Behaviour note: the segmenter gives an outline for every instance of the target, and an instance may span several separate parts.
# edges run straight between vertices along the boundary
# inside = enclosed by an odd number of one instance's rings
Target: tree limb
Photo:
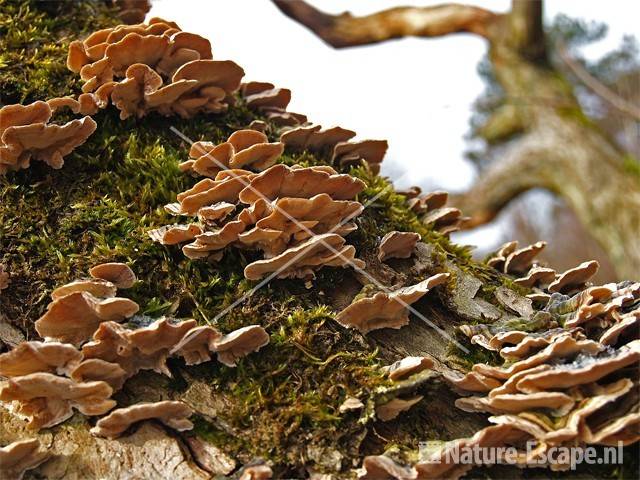
[[[529,60],[537,61],[546,60],[545,35],[543,25],[543,4],[542,0],[513,0],[509,20],[510,28],[509,30],[510,36],[509,40],[513,47]]]
[[[424,37],[435,37],[455,33],[466,32],[488,37],[488,26],[499,15],[482,8],[458,4],[445,4],[429,7],[398,7],[361,17],[355,17],[347,12],[337,15],[328,14],[319,10],[302,0],[272,0],[284,14],[305,26],[330,45],[336,48],[372,44],[409,36]]]
[[[538,136],[530,134],[519,140],[508,150],[499,162],[494,162],[475,182],[471,189],[464,194],[452,196],[451,204],[461,209],[465,215],[469,216],[470,220],[465,223],[464,228],[469,229],[488,223],[512,200],[520,194],[533,188],[547,188],[551,190],[555,189],[549,171],[550,163],[549,152],[545,147],[540,145]]]
[[[578,79],[586,86],[606,102],[621,112],[637,120],[640,120],[640,108],[626,101],[594,77],[578,62],[572,58],[564,44],[558,42],[556,48],[561,59]]]

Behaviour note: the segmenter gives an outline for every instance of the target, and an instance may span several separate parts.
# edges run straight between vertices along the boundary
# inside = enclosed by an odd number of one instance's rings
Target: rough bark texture
[[[510,14],[496,15],[481,9],[454,4],[422,8],[400,7],[363,17],[354,17],[347,13],[335,16],[325,14],[298,0],[273,0],[282,11],[309,28],[335,48],[375,43],[408,35],[429,37],[459,32],[470,32],[483,36],[489,43],[491,61],[498,81],[505,91],[506,101],[479,131],[489,143],[512,141],[503,159],[488,169],[469,192],[454,199],[455,205],[472,217],[469,228],[492,220],[507,203],[522,192],[537,187],[547,189],[563,197],[574,210],[585,227],[609,254],[620,278],[637,278],[640,270],[640,247],[636,239],[640,229],[640,178],[624,168],[624,155],[583,113],[568,82],[547,61],[542,23],[542,1],[514,0]]]

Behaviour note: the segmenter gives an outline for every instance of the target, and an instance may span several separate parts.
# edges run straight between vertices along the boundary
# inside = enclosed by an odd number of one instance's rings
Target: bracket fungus
[[[164,245],[173,245],[194,240],[199,235],[203,233],[202,228],[196,224],[189,224],[185,225],[181,224],[175,224],[173,225],[169,225],[148,231],[149,237],[154,241]]]
[[[251,81],[242,84],[240,90],[241,95],[244,99],[248,107],[255,110],[266,111],[275,111],[284,112],[291,99],[291,92],[289,89],[277,88],[272,84],[268,82],[263,82]]]
[[[279,277],[312,277],[317,269],[327,266],[354,266],[359,269],[365,265],[355,258],[355,247],[346,245],[343,237],[358,228],[353,219],[362,213],[364,206],[351,199],[364,189],[364,182],[347,174],[339,174],[329,165],[305,168],[274,165],[259,174],[221,164],[223,168],[216,172],[214,178],[205,178],[189,189],[177,195],[178,202],[165,206],[165,210],[176,215],[197,215],[203,232],[194,236],[195,240],[181,249],[188,258],[216,261],[222,257],[224,248],[230,245],[245,249],[261,250],[265,258],[248,265],[245,271],[246,278],[256,280],[273,271],[299,254],[294,265],[280,273]],[[227,143],[216,146],[209,144],[203,146],[213,154],[218,147],[226,145],[224,151],[240,155],[262,146],[279,145],[277,154],[281,151],[281,144],[255,143],[267,140],[262,133],[248,130],[233,133]],[[156,241],[166,241],[166,232],[174,233],[169,227],[149,232]],[[185,168],[192,169],[199,160],[190,160]],[[254,162],[248,165],[242,159],[240,166],[251,168]],[[229,217],[235,210],[237,215]]]
[[[14,349],[0,355],[0,375],[8,378],[26,375],[33,373],[41,372],[56,373],[60,375],[68,374],[81,360],[82,356],[81,352],[72,345],[55,342],[47,342],[31,341],[19,343]]]
[[[409,258],[412,254],[418,241],[422,238],[419,234],[412,232],[406,232],[392,231],[385,235],[381,240],[378,246],[377,256],[380,261],[384,261],[391,258]]]
[[[124,289],[131,288],[135,283],[137,279],[134,273],[129,266],[123,263],[113,262],[96,265],[89,270],[89,273],[92,277],[108,281],[114,284],[117,288]]]
[[[339,143],[348,141],[356,135],[356,133],[338,126],[326,129],[322,129],[320,125],[315,125],[311,126],[301,126],[287,130],[281,134],[280,141],[287,147],[294,150],[303,150],[320,151],[332,149]]]
[[[548,286],[550,284],[555,280],[556,276],[555,270],[543,267],[532,267],[523,278],[521,277],[514,280],[514,284],[527,288]]]
[[[337,315],[336,320],[344,327],[355,328],[364,334],[376,329],[385,328],[399,329],[409,323],[409,306],[417,301],[436,286],[446,282],[449,277],[449,273],[441,273],[430,277],[415,285],[401,288],[395,291],[387,292],[378,292],[372,297],[366,297],[355,301]]]
[[[67,63],[69,69],[80,74],[81,79],[85,82],[82,88],[85,94],[93,92],[99,96],[93,98],[95,107],[102,108],[110,101],[121,111],[121,119],[133,116],[141,117],[152,110],[164,115],[177,114],[184,118],[189,118],[199,112],[217,113],[226,111],[232,93],[238,89],[244,72],[234,61],[212,61],[211,45],[208,40],[195,34],[181,31],[174,23],[152,18],[148,24],[122,25],[95,32],[83,41],[73,41],[69,48]],[[84,99],[88,107],[90,99],[78,98],[81,105]],[[64,102],[71,108],[80,108],[69,102]]]
[[[45,314],[35,322],[36,331],[43,337],[77,345],[89,339],[103,321],[121,321],[134,315],[139,309],[138,305],[130,299],[117,297],[101,299],[87,292],[79,291],[58,298],[50,303]]]
[[[52,115],[52,110],[46,102],[38,101],[28,105],[9,105],[0,109],[0,175],[5,174],[9,171],[28,168],[32,159],[43,161],[53,168],[58,169],[62,167],[64,162],[63,158],[85,142],[96,129],[96,123],[90,117],[86,116],[81,119],[74,119],[62,125],[48,123]]]
[[[338,142],[334,147],[331,161],[334,164],[341,166],[357,164],[361,162],[365,162],[374,174],[378,174],[380,171],[381,164],[388,149],[388,144],[387,140],[369,140],[365,140],[352,142],[348,141]]]
[[[358,478],[360,480],[385,480],[389,479],[400,480],[413,480],[417,478],[417,473],[414,468],[400,465],[386,455],[378,455],[374,456],[366,456],[363,461]]]
[[[252,204],[261,198],[271,200],[284,197],[303,198],[309,198],[322,193],[328,194],[335,200],[348,200],[353,198],[364,189],[365,185],[361,180],[346,174],[338,174],[334,171],[324,168],[313,167],[307,168],[293,168],[280,164],[272,167],[251,179],[250,184],[240,192],[239,198],[243,203]]]
[[[188,331],[181,340],[174,345],[169,354],[183,357],[187,365],[196,365],[211,360],[211,352],[215,351],[216,347],[216,342],[221,339],[222,334],[214,328],[209,326],[197,326]]]
[[[15,414],[29,419],[29,427],[36,429],[49,427],[59,424],[72,416],[74,408],[86,415],[101,415],[112,409],[116,405],[115,401],[110,399],[113,389],[104,381],[80,382],[48,373],[39,372],[11,378],[0,386],[0,400]]]
[[[184,431],[193,429],[193,424],[187,419],[193,414],[193,410],[185,403],[178,401],[161,401],[153,403],[141,403],[124,408],[120,408],[113,411],[108,415],[98,420],[95,427],[91,429],[91,433],[97,436],[106,437],[111,439],[116,438],[122,434],[133,424],[141,421],[154,419],[158,420],[167,426],[178,431]]]
[[[201,175],[213,178],[222,170],[229,168],[238,169],[250,169],[260,171],[264,170],[273,165],[284,150],[284,146],[281,142],[269,143],[267,136],[263,133],[255,130],[247,129],[236,131],[230,135],[227,141],[216,145],[209,142],[196,142],[192,144],[189,154],[190,158],[196,160],[190,165],[190,169]]]
[[[585,285],[597,272],[599,268],[599,264],[596,260],[582,263],[576,267],[568,270],[558,276],[558,278],[550,284],[548,288],[549,292],[560,292],[565,293],[582,289]]]
[[[119,364],[109,362],[99,359],[86,359],[81,362],[71,371],[69,377],[78,382],[103,381],[110,385],[115,392],[121,389],[128,376],[127,372]]]
[[[390,380],[395,381],[404,379],[412,375],[433,367],[434,365],[433,361],[427,357],[423,357],[409,356],[397,361],[383,369],[387,374]]]
[[[546,242],[541,241],[523,248],[515,250],[508,254],[504,263],[504,273],[519,273],[527,271],[531,267],[535,260],[537,255],[546,247]]]
[[[380,420],[385,422],[394,419],[401,413],[408,410],[423,399],[423,396],[416,396],[407,399],[395,398],[386,403],[383,404],[376,407],[376,417]]]
[[[490,257],[487,261],[487,265],[494,268],[499,271],[502,271],[508,256],[516,250],[518,246],[518,241],[512,241],[504,244],[499,248],[495,254]]]
[[[0,473],[4,479],[21,480],[25,472],[39,466],[49,458],[49,453],[45,450],[41,450],[41,443],[37,438],[20,440],[0,448]]]
[[[255,261],[247,266],[244,271],[245,277],[250,280],[258,280],[267,275],[275,272],[277,278],[303,278],[314,277],[314,271],[324,266],[364,268],[365,264],[362,260],[355,258],[355,247],[346,244],[346,240],[339,235],[332,233],[316,235],[276,256],[267,259]]]
[[[238,359],[258,350],[269,343],[269,335],[263,328],[257,325],[246,326],[223,336],[216,340],[214,344],[218,360],[227,366],[234,367]]]

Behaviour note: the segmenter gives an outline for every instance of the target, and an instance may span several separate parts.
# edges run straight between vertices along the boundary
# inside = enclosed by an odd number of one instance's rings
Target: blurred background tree
[[[471,120],[474,145],[468,156],[480,170],[479,179],[469,191],[452,202],[473,218],[468,227],[477,227],[491,221],[505,209],[511,212],[509,235],[525,242],[542,238],[550,241],[546,259],[560,270],[571,267],[586,257],[597,257],[603,265],[601,279],[637,278],[640,271],[640,196],[639,131],[640,109],[638,100],[639,58],[637,41],[631,37],[625,38],[620,47],[596,61],[589,62],[579,54],[578,47],[598,40],[606,34],[606,26],[559,16],[547,27],[543,28],[543,2],[532,0],[513,0],[510,13],[502,15],[477,7],[454,4],[426,7],[398,7],[361,17],[327,14],[300,0],[273,0],[282,12],[307,27],[334,48],[372,44],[408,36],[433,37],[462,32],[478,35],[488,40],[489,52],[478,68],[488,87],[476,103],[476,111]],[[540,216],[538,210],[553,213]]]

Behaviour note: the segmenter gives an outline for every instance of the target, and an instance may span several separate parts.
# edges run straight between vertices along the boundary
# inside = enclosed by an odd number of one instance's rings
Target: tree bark
[[[472,217],[469,227],[478,226],[491,220],[515,197],[531,188],[545,188],[564,198],[590,233],[608,253],[618,275],[624,278],[637,279],[640,271],[640,248],[637,237],[640,232],[640,178],[624,169],[624,155],[583,113],[568,82],[548,64],[542,20],[542,2],[535,0],[514,0],[510,14],[498,15],[483,9],[454,4],[420,8],[400,7],[363,17],[355,17],[350,14],[330,15],[319,11],[300,0],[273,0],[281,10],[336,48],[376,43],[405,36],[431,37],[460,32],[474,33],[486,38],[489,44],[489,54],[497,79],[505,93],[505,102],[479,131],[491,143],[511,140],[505,157],[485,171],[470,191],[454,198],[455,204]]]

